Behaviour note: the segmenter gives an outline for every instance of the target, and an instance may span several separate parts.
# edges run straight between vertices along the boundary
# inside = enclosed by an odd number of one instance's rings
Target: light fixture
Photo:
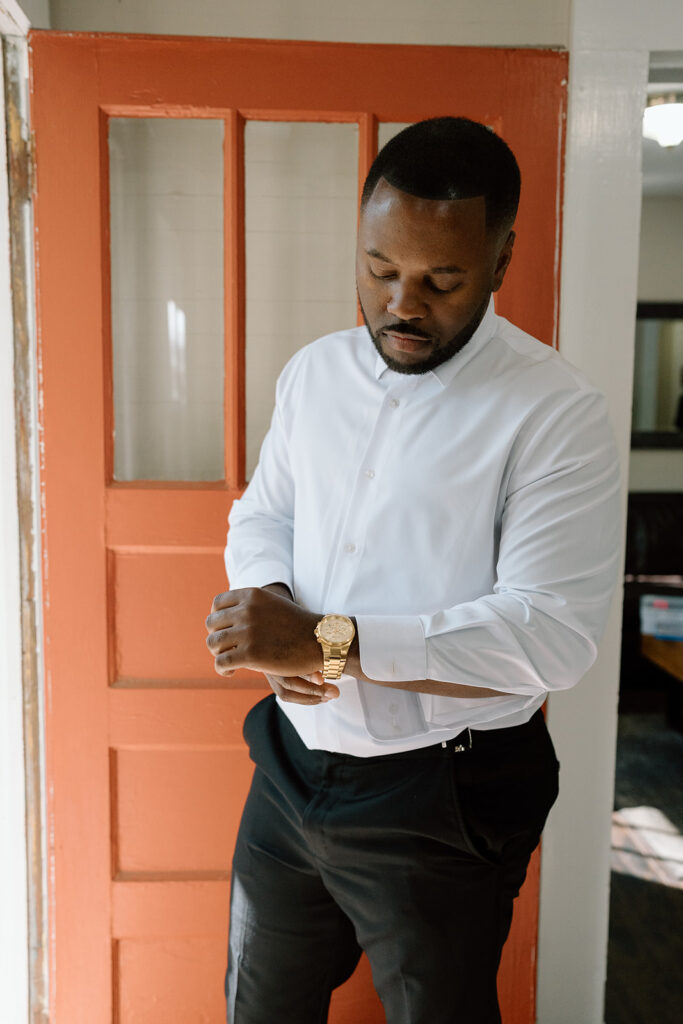
[[[643,133],[644,137],[654,140],[662,147],[671,148],[678,146],[683,142],[683,94],[672,93],[667,95],[651,97],[645,110],[643,120]]]

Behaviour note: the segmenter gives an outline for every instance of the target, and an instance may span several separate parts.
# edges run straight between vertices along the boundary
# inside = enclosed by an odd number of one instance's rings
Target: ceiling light
[[[643,117],[643,133],[644,137],[654,140],[662,147],[671,148],[678,146],[683,140],[683,95],[671,94],[664,96],[659,96],[650,98]]]

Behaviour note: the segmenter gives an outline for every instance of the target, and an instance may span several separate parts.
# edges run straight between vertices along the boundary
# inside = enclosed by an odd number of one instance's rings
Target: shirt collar
[[[493,337],[496,328],[497,316],[495,312],[493,295],[491,295],[485,314],[476,330],[464,347],[448,360],[423,375],[400,375],[416,381],[422,378],[435,378],[444,389],[449,385],[457,374],[485,345]],[[375,365],[375,378],[379,380],[390,370],[381,355],[377,353]]]

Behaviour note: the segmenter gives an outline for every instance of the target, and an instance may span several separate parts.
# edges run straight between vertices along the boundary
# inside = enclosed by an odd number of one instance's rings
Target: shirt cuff
[[[419,616],[389,616],[355,615],[358,631],[360,661],[363,672],[368,678],[383,681],[397,681],[420,680],[426,678],[426,642],[422,625]]]
[[[228,574],[229,586],[231,590],[253,587],[263,587],[269,584],[284,583],[293,594],[293,586],[291,569],[283,563],[275,561],[259,562],[253,566],[232,574]]]

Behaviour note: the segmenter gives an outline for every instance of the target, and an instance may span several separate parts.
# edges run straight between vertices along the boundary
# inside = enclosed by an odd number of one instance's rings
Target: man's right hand
[[[334,683],[324,682],[321,672],[317,672],[307,677],[285,677],[266,674],[266,678],[274,693],[281,699],[286,702],[312,706],[326,702],[339,696],[340,692],[338,687]]]
[[[336,685],[329,683],[323,683],[322,673],[316,672],[310,677],[285,677],[266,674],[267,679],[274,693],[283,701],[293,703],[311,706],[326,702],[339,696],[340,692]],[[293,600],[293,597],[287,585],[280,583],[265,585],[264,589]]]

